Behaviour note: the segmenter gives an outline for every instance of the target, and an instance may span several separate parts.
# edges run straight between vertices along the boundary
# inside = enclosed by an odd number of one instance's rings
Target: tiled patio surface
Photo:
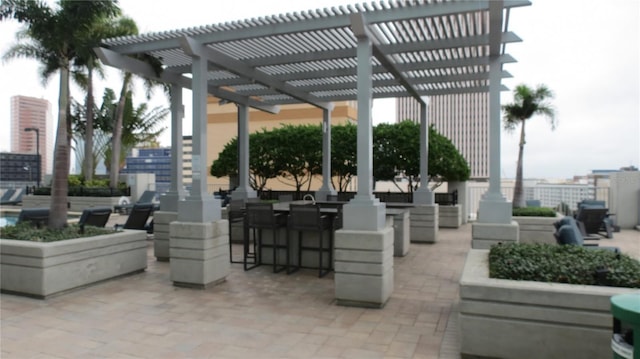
[[[471,224],[456,230],[440,229],[438,244],[412,244],[409,256],[395,259],[395,291],[384,309],[366,309],[336,306],[332,274],[319,280],[313,270],[303,271],[290,275],[273,274],[266,265],[244,273],[241,264],[234,264],[226,282],[206,290],[197,290],[173,287],[169,277],[169,263],[155,262],[150,240],[148,269],[144,273],[110,281],[45,300],[37,300],[5,294],[1,294],[1,358],[303,358],[459,358],[455,320],[455,311],[458,294],[458,283],[465,256],[470,246]],[[614,240],[603,240],[608,245],[616,245],[640,259],[640,232],[630,230],[615,234]],[[234,252],[240,253],[239,245]]]

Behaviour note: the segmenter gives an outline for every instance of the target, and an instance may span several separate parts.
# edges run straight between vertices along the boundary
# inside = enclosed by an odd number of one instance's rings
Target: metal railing
[[[577,185],[543,185],[545,186],[524,187],[525,200],[540,200],[542,207],[557,208],[560,204],[565,203],[572,210],[577,210],[577,203],[585,199],[593,199],[605,201],[606,205],[609,206],[609,187],[600,187]],[[475,220],[482,196],[488,189],[488,183],[476,183],[468,182],[466,199],[469,219]],[[513,200],[514,186],[501,186],[502,193],[509,202]]]

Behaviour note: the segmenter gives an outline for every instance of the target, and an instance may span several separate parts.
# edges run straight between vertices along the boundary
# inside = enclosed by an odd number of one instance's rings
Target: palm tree
[[[536,115],[541,115],[548,118],[553,131],[556,127],[555,112],[549,101],[554,96],[551,90],[544,85],[538,85],[534,90],[526,85],[522,84],[516,87],[514,91],[514,102],[503,106],[504,116],[503,120],[504,128],[509,131],[514,131],[519,123],[521,126],[519,146],[513,202],[513,208],[525,206],[523,191],[523,152],[525,143],[525,122]]]
[[[121,148],[123,144],[122,139],[123,132],[122,129],[124,121],[125,109],[127,98],[131,93],[133,86],[133,74],[128,72],[124,72],[124,77],[115,114],[112,142],[111,161],[109,168],[110,182],[110,187],[114,188],[117,187],[120,167],[120,159],[122,153],[126,154]],[[136,58],[150,65],[159,76],[162,70],[162,63],[157,59],[148,55],[139,55]],[[160,85],[159,83],[149,79],[143,78],[147,98],[151,97],[152,89],[154,85]],[[133,34],[137,34],[137,29],[135,23],[131,23]],[[168,87],[163,84],[166,95],[168,93]]]
[[[105,17],[98,20],[90,30],[82,39],[83,43],[82,50],[79,54],[78,65],[84,67],[87,73],[86,86],[85,88],[87,93],[85,105],[86,107],[86,119],[84,143],[84,153],[90,154],[93,149],[94,113],[93,74],[97,72],[102,78],[103,74],[101,64],[93,49],[99,45],[102,39],[120,36],[132,35],[137,33],[137,27],[134,21],[130,17],[122,16],[117,18],[109,17]],[[91,180],[93,175],[92,169],[95,167],[92,162],[95,156],[88,155],[83,158],[82,172],[86,180]]]
[[[119,15],[120,10],[115,1],[87,1],[59,0],[56,8],[50,8],[44,0],[3,0],[0,4],[0,20],[15,19],[25,25],[25,29],[17,34],[18,42],[5,53],[4,60],[21,57],[35,59],[42,63],[41,76],[44,82],[57,71],[60,77],[58,109],[58,123],[55,146],[49,224],[49,228],[61,228],[67,224],[67,206],[69,163],[70,159],[69,82],[74,63],[78,58],[78,53],[82,45],[82,36],[91,29],[98,20]]]

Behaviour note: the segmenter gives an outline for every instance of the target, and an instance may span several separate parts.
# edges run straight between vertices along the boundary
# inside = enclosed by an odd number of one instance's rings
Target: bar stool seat
[[[247,270],[254,268],[262,264],[262,248],[272,248],[273,252],[273,272],[277,273],[283,270],[287,269],[287,263],[279,265],[279,252],[284,249],[288,256],[289,250],[288,243],[279,243],[278,236],[278,230],[287,226],[286,217],[285,213],[276,213],[274,212],[272,203],[254,203],[250,202],[246,204],[246,209],[244,241],[244,269]],[[272,243],[264,243],[262,236],[262,230],[272,230]],[[249,247],[250,234],[252,234],[254,245],[254,260],[252,263],[247,261],[252,258]]]
[[[242,199],[238,199],[236,200],[231,200],[228,205],[228,221],[229,243],[229,247],[230,263],[243,263],[245,260],[238,261],[234,261],[232,251],[233,246],[232,239],[232,228],[234,223],[240,223],[244,221],[245,217],[244,200]],[[255,240],[254,243],[254,251],[249,250],[249,254],[250,258],[255,258]]]
[[[287,229],[287,242],[291,243],[290,231],[298,231],[298,261],[297,266],[290,265],[287,271],[289,275],[302,267],[302,251],[314,251],[318,252],[318,276],[322,277],[332,271],[333,224],[330,216],[321,213],[319,204],[291,204],[289,213]],[[316,232],[318,235],[318,242],[316,246],[310,244],[308,240],[306,245],[302,237],[302,232]],[[329,243],[325,248],[324,244],[324,231],[329,229]],[[323,257],[325,253],[328,254],[328,262],[327,267],[323,265]]]

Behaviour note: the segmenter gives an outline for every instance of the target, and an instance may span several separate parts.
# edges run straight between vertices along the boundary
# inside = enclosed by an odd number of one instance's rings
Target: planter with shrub
[[[640,286],[640,263],[632,258],[603,250],[596,250],[573,246],[560,246],[541,244],[511,244],[495,246],[490,250],[469,250],[460,283],[460,324],[461,354],[470,356],[500,358],[600,358],[611,357],[610,343],[612,332],[612,317],[610,313],[610,296],[633,292]]]
[[[22,231],[17,236],[11,235],[14,229],[6,227],[3,231],[0,241],[0,275],[1,291],[43,299],[51,296],[113,278],[144,271],[147,265],[147,247],[145,231],[107,231],[97,235],[82,238],[66,239],[70,236],[77,237],[78,227],[70,225],[66,231],[50,231],[37,229]],[[92,228],[86,226],[85,235],[96,234]],[[7,236],[13,236],[19,239],[6,239]]]
[[[555,229],[552,224],[562,217],[554,210],[550,208],[540,207],[524,207],[522,208],[514,208],[512,216],[513,220],[519,224],[519,241],[522,243],[542,243],[555,244],[555,240],[553,236]]]

